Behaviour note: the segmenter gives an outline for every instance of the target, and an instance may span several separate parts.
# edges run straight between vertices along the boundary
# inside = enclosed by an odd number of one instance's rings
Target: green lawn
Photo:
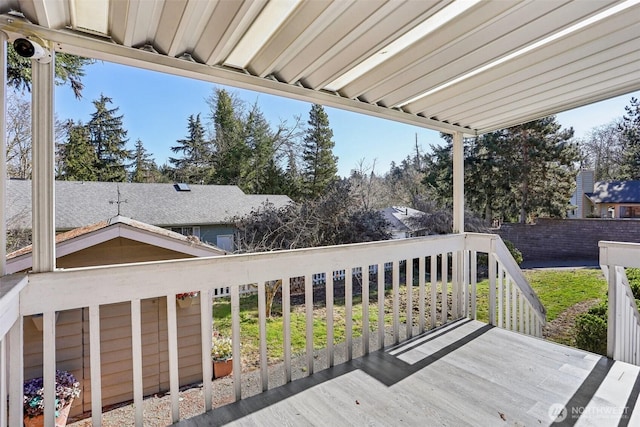
[[[583,301],[606,298],[607,283],[600,269],[569,269],[565,270],[530,270],[523,273],[547,310],[547,322],[556,319],[558,315],[570,307]],[[478,319],[484,321],[488,320],[488,279],[478,283]]]
[[[585,300],[602,299],[606,296],[607,285],[600,269],[578,269],[574,270],[550,270],[526,271],[525,275],[547,309],[547,321],[552,321],[562,312],[572,306]],[[257,296],[242,297],[240,311],[243,363],[249,365],[257,365],[259,352]],[[283,354],[283,322],[280,305],[274,304],[273,310],[274,316],[267,321],[267,346],[269,360],[274,361],[281,359]],[[305,336],[306,326],[304,306],[292,308],[291,323],[292,354],[304,352],[306,340]],[[230,303],[228,299],[217,299],[214,305],[214,328],[227,337],[231,335],[231,326]],[[321,306],[316,308],[313,325],[314,339],[314,348],[326,348],[326,315]],[[345,309],[343,301],[336,300],[334,306],[334,343],[345,341]],[[488,308],[488,280],[478,283],[478,299],[477,308],[479,320],[486,321]],[[353,337],[361,336],[362,326],[362,306],[359,296],[354,296],[353,307]],[[377,322],[377,295],[373,291],[369,307],[370,329],[375,329]],[[385,324],[391,324],[391,301],[388,297],[385,306]],[[417,299],[417,288],[414,288],[414,304]]]

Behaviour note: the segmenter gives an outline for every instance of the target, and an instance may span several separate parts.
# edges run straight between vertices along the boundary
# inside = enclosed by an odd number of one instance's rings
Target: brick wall
[[[510,240],[522,253],[525,261],[592,260],[598,260],[599,256],[598,242],[603,240],[640,243],[640,221],[635,220],[593,219],[538,219],[537,224],[503,224],[500,229],[494,231],[505,240]]]

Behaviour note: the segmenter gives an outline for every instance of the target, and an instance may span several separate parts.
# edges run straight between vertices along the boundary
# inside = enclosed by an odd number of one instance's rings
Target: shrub
[[[523,256],[520,250],[516,248],[514,244],[510,241],[508,240],[504,240],[505,245],[518,265],[520,265],[523,261]]]
[[[627,268],[626,273],[631,289],[635,299],[638,300],[640,299],[640,268]]]
[[[598,315],[589,312],[584,314],[577,316],[575,321],[576,341],[576,346],[581,349],[606,356],[607,344],[607,323],[606,319]],[[605,317],[606,315],[606,304],[605,306]]]

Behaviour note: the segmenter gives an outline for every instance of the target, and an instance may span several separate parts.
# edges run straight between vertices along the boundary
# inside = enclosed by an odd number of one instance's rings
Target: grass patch
[[[257,365],[259,357],[259,319],[257,307],[257,295],[251,295],[240,298],[241,351],[244,363],[250,366]],[[267,339],[267,354],[270,362],[282,360],[284,349],[283,319],[280,305],[274,304],[272,312],[273,316],[267,319],[266,331]],[[291,348],[292,354],[302,354],[306,348],[306,315],[304,306],[293,307],[290,315],[291,323]],[[214,329],[218,331],[225,336],[231,336],[231,306],[229,298],[220,298],[215,301],[213,305]],[[320,349],[325,348],[327,343],[326,314],[322,306],[314,306],[315,311],[313,323],[313,337],[314,349]],[[346,312],[344,300],[336,299],[334,303],[334,344],[346,341]],[[363,314],[361,296],[353,296],[352,311],[352,336],[356,338],[362,335],[363,325]],[[378,314],[377,303],[371,302],[368,307],[369,313],[369,329],[374,330],[377,324]],[[390,323],[392,316],[389,308],[385,310],[385,322]],[[370,299],[377,300],[377,294],[373,292]],[[406,316],[401,316],[400,321],[404,321]]]
[[[547,322],[553,321],[559,314],[578,303],[589,300],[606,298],[607,283],[600,269],[577,269],[575,270],[532,270],[524,272],[525,276],[547,310]],[[488,290],[489,284],[488,280],[479,281],[477,290],[478,300],[477,306],[478,320],[488,322]]]
[[[525,275],[547,310],[547,321],[552,321],[561,313],[576,304],[586,300],[605,299],[607,290],[607,283],[600,270],[590,269],[578,269],[576,270],[538,270],[526,271]],[[257,295],[240,297],[241,348],[244,366],[257,366],[259,355],[259,330],[257,304]],[[267,351],[270,362],[281,360],[283,356],[284,340],[281,306],[274,303],[273,310],[273,317],[267,320]],[[293,306],[291,314],[291,346],[292,354],[302,354],[306,347],[306,318],[304,306]],[[231,308],[229,299],[222,298],[216,300],[213,306],[214,328],[226,336],[231,336]],[[326,313],[322,305],[314,307],[313,334],[313,345],[315,349],[325,348],[327,343],[326,328]],[[334,303],[334,344],[344,342],[346,338],[344,300],[336,299]],[[488,321],[488,279],[478,283],[477,292],[477,306],[478,320]],[[361,336],[363,327],[362,302],[359,295],[354,295],[352,316],[353,320],[352,334],[354,338]],[[373,331],[377,328],[377,294],[372,289],[368,306],[369,314],[369,329]],[[392,303],[389,289],[385,299],[385,324],[389,326],[392,322]],[[406,310],[401,306],[400,313],[400,322],[406,321]],[[415,305],[417,301],[417,287],[413,287]],[[407,291],[403,285],[400,289],[401,296]],[[418,317],[414,306],[414,324]],[[438,289],[438,301],[440,298],[440,289]]]

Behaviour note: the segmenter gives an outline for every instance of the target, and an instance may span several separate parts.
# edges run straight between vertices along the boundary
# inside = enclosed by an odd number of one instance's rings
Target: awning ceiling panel
[[[495,130],[640,89],[640,0],[565,0],[525,1],[483,0],[389,0],[244,0],[207,1],[203,0],[113,0],[109,1],[57,0],[0,0],[0,13],[6,14],[0,24],[12,37],[25,32],[54,42],[57,50],[253,89],[398,120],[448,132],[458,130],[471,134]],[[23,15],[29,23],[16,25]],[[174,58],[189,59],[190,66]]]

